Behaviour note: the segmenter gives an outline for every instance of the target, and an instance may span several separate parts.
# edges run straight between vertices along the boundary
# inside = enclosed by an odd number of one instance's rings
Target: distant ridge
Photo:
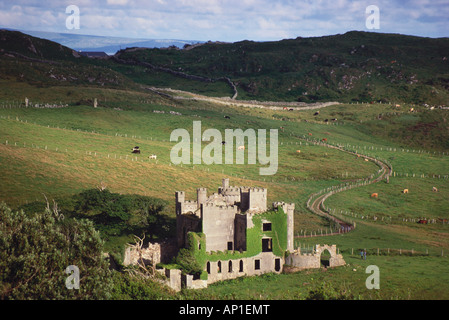
[[[101,36],[66,33],[61,33],[38,31],[17,30],[8,28],[1,28],[1,29],[13,31],[19,31],[25,34],[55,42],[77,51],[102,51],[110,55],[114,54],[119,50],[132,47],[155,48],[161,48],[173,46],[180,48],[187,44],[190,45],[198,43],[202,43],[202,41],[169,39],[144,39],[128,38]]]

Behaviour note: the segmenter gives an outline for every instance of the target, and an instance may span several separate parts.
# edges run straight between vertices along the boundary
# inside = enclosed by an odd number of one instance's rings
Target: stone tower
[[[205,204],[207,200],[208,196],[207,195],[207,189],[205,188],[198,188],[197,191],[197,199],[198,209],[200,209],[202,204]]]
[[[283,211],[287,214],[287,250],[291,252],[295,251],[294,250],[294,213],[295,205],[294,203],[276,202],[272,204],[274,209],[275,208],[281,207]]]

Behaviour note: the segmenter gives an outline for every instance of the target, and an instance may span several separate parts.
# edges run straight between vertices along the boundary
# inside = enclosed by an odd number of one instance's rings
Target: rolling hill
[[[261,42],[245,41],[234,43],[206,43],[189,50],[129,49],[118,52],[116,57],[133,64],[152,65],[199,76],[215,79],[225,77],[230,78],[237,87],[240,99],[268,100],[273,101],[339,101],[346,102],[357,101],[361,102],[378,101],[388,102],[393,100],[418,103],[447,104],[449,84],[449,39],[445,38],[437,39],[423,38],[411,36],[362,32],[349,32],[342,35],[308,38],[291,39],[274,42]],[[153,75],[150,68],[140,80],[157,82],[158,72]]]
[[[306,252],[317,243],[336,244],[348,265],[344,267],[239,279],[214,285],[204,290],[169,293],[147,281],[131,278],[126,271],[115,273],[113,299],[221,299],[226,300],[273,299],[448,299],[449,292],[447,268],[449,195],[448,110],[423,105],[421,101],[437,105],[447,96],[446,40],[363,33],[351,33],[330,37],[285,40],[271,43],[242,42],[233,44],[211,43],[189,47],[184,50],[128,49],[107,60],[78,57],[71,48],[16,32],[0,31],[0,202],[31,215],[45,208],[45,199],[54,200],[65,217],[72,219],[91,219],[99,231],[106,251],[120,264],[125,245],[146,234],[157,240],[176,233],[174,192],[181,189],[192,199],[200,186],[213,191],[223,178],[230,178],[233,184],[268,188],[268,203],[280,200],[295,204],[295,246]],[[193,121],[201,121],[204,129],[279,129],[279,166],[275,176],[260,176],[258,164],[173,164],[170,155],[174,142],[169,139],[174,129],[191,130]],[[355,184],[359,186],[332,195],[324,204],[331,213],[357,223],[354,231],[336,236],[325,235],[337,231],[334,224],[308,210],[307,199]],[[132,198],[161,200],[168,205],[154,222],[146,220],[144,212],[126,204]],[[394,172],[387,183],[364,184],[380,172],[373,161],[365,161],[354,152],[390,163]],[[277,108],[239,107],[230,97],[233,93],[230,83],[237,85],[238,99],[278,100]],[[284,101],[326,101],[330,96],[341,102],[315,110],[294,106],[292,110],[282,108]],[[382,271],[380,291],[367,290],[365,267],[376,264]],[[83,209],[82,199],[94,199],[97,204],[104,198],[95,198],[104,186],[113,194],[103,207],[104,211]],[[364,74],[353,81],[353,89],[337,89],[342,77],[351,74]],[[360,103],[381,95],[382,103]],[[368,260],[360,260],[359,250],[368,250]],[[418,83],[406,83],[415,72]],[[131,153],[134,146],[140,146],[141,154]],[[424,217],[430,224],[415,223]],[[321,91],[327,80],[327,96]],[[424,95],[432,87],[439,92]],[[379,75],[367,74],[378,67]],[[185,91],[163,90],[164,86]],[[92,107],[93,98],[98,100],[97,108]],[[305,89],[317,96],[304,95]],[[387,104],[402,100],[410,103]],[[24,97],[32,101],[27,108]],[[411,190],[406,194],[401,192],[405,187]]]

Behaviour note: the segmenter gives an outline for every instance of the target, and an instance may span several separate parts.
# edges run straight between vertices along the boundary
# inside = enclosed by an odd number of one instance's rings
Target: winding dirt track
[[[340,231],[347,232],[354,229],[354,225],[351,224],[331,215],[327,212],[322,210],[325,200],[332,195],[338,192],[345,191],[341,189],[340,190],[336,189],[338,190],[333,190],[318,197],[309,205],[309,209],[316,214],[322,216],[335,222],[340,226]],[[349,151],[345,150],[342,148],[326,144],[322,144],[330,148],[336,149],[350,154],[356,155],[373,162],[377,164],[381,169],[380,174],[374,179],[369,180],[367,184],[361,185],[363,186],[379,182],[385,179],[387,179],[391,176],[392,172],[392,168],[387,164],[375,158]],[[339,232],[333,234],[341,234]],[[299,237],[304,237],[302,236],[296,236]],[[312,237],[313,235],[308,236]]]
[[[275,110],[285,109],[286,105],[293,110],[311,110],[318,109],[333,105],[340,104],[337,102],[329,102],[309,104],[301,103],[280,103],[270,102],[248,101],[239,101],[227,98],[215,98],[203,96],[198,94],[188,93],[190,97],[171,95],[165,93],[161,93],[174,99],[183,100],[195,100],[206,101],[214,103],[244,107],[255,108],[261,108]],[[327,212],[322,210],[325,200],[333,194],[346,190],[346,188],[333,190],[318,197],[310,204],[308,204],[308,208],[314,213],[324,217],[337,223],[340,227],[338,232],[333,234],[339,234],[342,232],[347,232],[354,229],[354,225],[351,224],[331,215]],[[321,145],[364,158],[375,163],[381,168],[380,173],[375,179],[371,179],[365,184],[359,186],[353,185],[350,189],[376,183],[389,178],[392,173],[392,168],[387,164],[375,158],[346,150],[342,148],[321,142]],[[185,94],[186,92],[180,90],[155,88],[146,88],[159,94],[162,91],[169,92],[172,94],[181,93]],[[295,236],[298,237],[305,237],[303,236]],[[317,234],[316,236],[321,236]]]

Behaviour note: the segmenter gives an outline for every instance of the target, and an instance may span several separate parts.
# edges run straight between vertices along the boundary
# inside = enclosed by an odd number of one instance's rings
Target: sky
[[[434,38],[449,37],[449,0],[368,0],[199,0],[61,0],[0,0],[0,27],[29,31],[40,31],[146,39],[172,39],[234,42],[243,40],[270,41],[290,38],[320,36],[339,34],[354,30],[387,33],[396,33]],[[80,13],[70,9],[66,12],[68,6],[75,6]],[[379,11],[366,10],[373,4]]]

